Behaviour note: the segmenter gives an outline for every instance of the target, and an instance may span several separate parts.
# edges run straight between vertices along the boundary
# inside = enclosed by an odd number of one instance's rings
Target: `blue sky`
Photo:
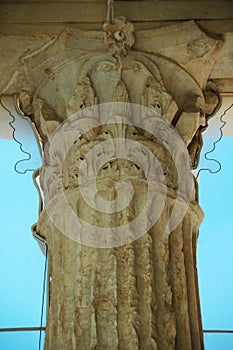
[[[32,180],[32,172],[25,172],[27,167],[36,169],[40,164],[40,155],[37,144],[34,138],[33,133],[27,121],[17,118],[15,123],[16,131],[15,135],[19,141],[23,141],[23,147],[32,154],[32,158],[28,161],[16,162],[28,157],[20,149],[20,145],[14,141],[5,139],[0,141],[0,164],[1,168],[0,177],[1,209],[0,213],[1,217],[0,224],[1,246],[0,262],[1,266],[0,273],[1,278],[0,299],[0,328],[17,327],[36,327],[40,326],[42,298],[42,287],[45,259],[37,244],[31,233],[31,225],[37,221],[38,213],[38,194]],[[0,333],[0,350],[33,350],[38,349],[39,332],[18,332],[16,333]],[[9,134],[5,131],[5,136],[9,138],[12,129],[8,129]],[[14,168],[17,163],[16,169],[20,172],[24,173],[23,176],[17,173]],[[3,139],[4,134],[0,132]],[[9,117],[5,114],[6,119]]]
[[[0,300],[0,328],[12,327],[39,326],[41,313],[42,285],[45,259],[31,233],[30,228],[33,223],[37,221],[38,211],[38,195],[31,178],[32,172],[27,172],[23,175],[18,174],[14,169],[15,164],[21,159],[25,158],[25,154],[21,152],[19,144],[12,140],[0,140],[0,158],[1,170],[0,174],[1,202],[1,211],[0,230],[1,238],[0,271],[1,277]],[[200,204],[205,213],[205,218],[200,230],[198,253],[199,282],[203,323],[203,329],[233,329],[233,300],[232,296],[233,288],[233,256],[232,252],[233,240],[233,207],[232,203],[233,193],[233,137],[225,136],[217,145],[215,151],[210,155],[221,161],[222,170],[216,174],[211,174],[206,171],[200,173],[199,188]],[[0,350],[38,350],[39,332],[16,333],[0,333]],[[35,141],[30,130],[26,128],[26,123],[20,133],[20,124],[16,134],[19,140],[24,139],[23,146],[31,152],[34,157],[28,162],[18,163],[18,170],[22,172],[28,167],[37,168],[40,164],[40,155]],[[205,350],[233,350],[233,334],[205,334]],[[205,137],[205,143],[199,168],[206,167],[217,171],[217,163],[205,161],[203,156],[211,147],[219,133],[211,133]],[[225,117],[233,119],[232,110]]]
[[[40,324],[42,285],[44,265],[44,258],[39,248],[37,243],[32,237],[30,229],[31,224],[37,221],[38,201],[38,196],[29,172],[24,175],[20,175],[15,172],[14,167],[15,163],[23,156],[17,143],[13,141],[0,140],[0,150],[1,154],[0,161],[2,171],[0,172],[1,200],[1,218],[0,222],[1,244],[1,254],[0,258],[1,264],[0,275],[1,273],[0,306],[0,328],[11,327],[39,326]],[[7,350],[36,349],[34,338],[39,336],[33,332],[28,334],[14,334],[0,333],[0,350]]]
[[[199,179],[199,196],[200,204],[205,214],[204,220],[200,228],[198,248],[198,265],[199,283],[202,314],[203,329],[233,330],[233,300],[232,296],[233,288],[233,256],[232,252],[233,240],[233,207],[232,203],[233,193],[233,126],[233,107],[223,116],[223,120],[227,122],[223,129],[223,138],[217,143],[214,151],[206,156],[215,159],[221,164],[221,170],[213,175],[208,171],[201,171]],[[213,172],[219,171],[219,164],[214,161],[207,161],[204,156],[205,153],[213,149],[213,142],[219,138],[220,134],[219,129],[222,125],[220,118],[226,108],[232,104],[233,98],[229,96],[224,98],[223,104],[218,113],[209,123],[209,129],[203,134],[204,142],[200,160],[199,169],[208,168]],[[233,350],[233,334],[205,334],[205,346],[206,350]]]
[[[212,175],[206,172],[202,172],[199,183],[200,202],[205,215],[204,221],[200,229],[198,251],[198,265],[199,281],[203,326],[204,329],[216,329],[233,330],[233,300],[232,296],[233,288],[233,256],[232,252],[233,238],[233,208],[232,204],[233,192],[233,164],[232,160],[233,148],[233,138],[224,138],[217,146],[216,150],[213,154],[217,159],[221,161],[222,169],[219,173]],[[233,350],[233,334],[206,334],[205,341],[207,350]]]

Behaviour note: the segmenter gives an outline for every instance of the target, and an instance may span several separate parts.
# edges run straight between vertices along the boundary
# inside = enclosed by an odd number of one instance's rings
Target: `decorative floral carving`
[[[89,78],[88,77],[84,77],[81,81],[79,81],[75,90],[74,94],[70,100],[67,109],[68,116],[71,113],[75,113],[84,108],[87,108],[93,106],[93,105],[98,103],[97,99],[95,95],[94,91]]]
[[[120,16],[115,18],[115,22],[116,23],[112,24],[108,22],[105,22],[103,26],[103,30],[107,33],[105,33],[104,42],[112,54],[122,54],[127,55],[128,49],[132,47],[135,41],[134,34],[134,27],[133,23],[126,21],[126,19],[124,16]]]

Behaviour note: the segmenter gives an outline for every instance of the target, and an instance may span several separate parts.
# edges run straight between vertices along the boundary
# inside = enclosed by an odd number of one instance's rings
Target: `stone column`
[[[192,23],[194,38],[185,43],[187,54],[182,64],[163,54],[141,47],[148,44],[148,39],[143,41],[140,35],[138,44],[133,25],[123,17],[118,17],[113,25],[106,23],[102,32],[66,32],[40,50],[24,59],[25,66],[31,89],[20,91],[20,102],[22,110],[32,118],[42,139],[44,150],[44,159],[40,174],[41,186],[44,192],[44,207],[35,231],[47,241],[49,257],[49,307],[46,331],[45,349],[97,349],[110,350],[119,349],[196,350],[203,349],[202,331],[196,265],[196,249],[199,225],[204,217],[197,203],[197,196],[186,152],[189,151],[192,166],[197,166],[201,144],[201,131],[206,125],[206,118],[214,109],[217,103],[215,95],[206,89],[210,60],[206,47],[213,53],[217,44],[216,40],[209,38]],[[204,70],[193,77],[198,62]],[[128,227],[121,236],[116,227]],[[95,189],[94,208],[89,202]],[[104,213],[102,199],[108,208]],[[143,213],[138,222],[132,221]],[[118,208],[123,202],[128,205]],[[90,190],[94,182],[97,187]],[[142,212],[147,202],[147,210]]]

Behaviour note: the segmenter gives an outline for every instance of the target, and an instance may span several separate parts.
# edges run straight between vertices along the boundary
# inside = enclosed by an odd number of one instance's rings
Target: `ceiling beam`
[[[195,19],[193,20],[216,19],[233,19],[233,2],[228,0],[218,1],[164,1],[119,1],[115,2],[115,15],[122,15],[126,16],[128,20],[135,21],[155,21],[186,20]],[[5,23],[13,22],[22,23],[68,23],[73,22],[78,23],[89,22],[87,23],[102,22],[106,19],[107,7],[106,3],[102,2],[38,2],[22,2],[18,3],[0,3],[0,22]]]

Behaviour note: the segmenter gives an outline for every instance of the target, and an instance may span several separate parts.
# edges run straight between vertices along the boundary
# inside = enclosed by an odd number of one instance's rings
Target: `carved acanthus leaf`
[[[76,113],[81,110],[81,109],[90,107],[98,103],[97,97],[96,97],[89,78],[85,77],[79,82],[78,83],[76,88],[74,94],[70,100],[67,107],[67,113],[68,117],[71,114]]]
[[[161,79],[158,81],[154,80],[151,76],[146,83],[145,87],[144,92],[141,98],[141,104],[155,111],[160,114],[160,115],[165,116],[168,121],[171,121],[175,114],[178,108],[176,103],[173,98],[166,90]]]
[[[122,80],[117,83],[113,97],[113,102],[130,102],[130,101],[126,87]]]

